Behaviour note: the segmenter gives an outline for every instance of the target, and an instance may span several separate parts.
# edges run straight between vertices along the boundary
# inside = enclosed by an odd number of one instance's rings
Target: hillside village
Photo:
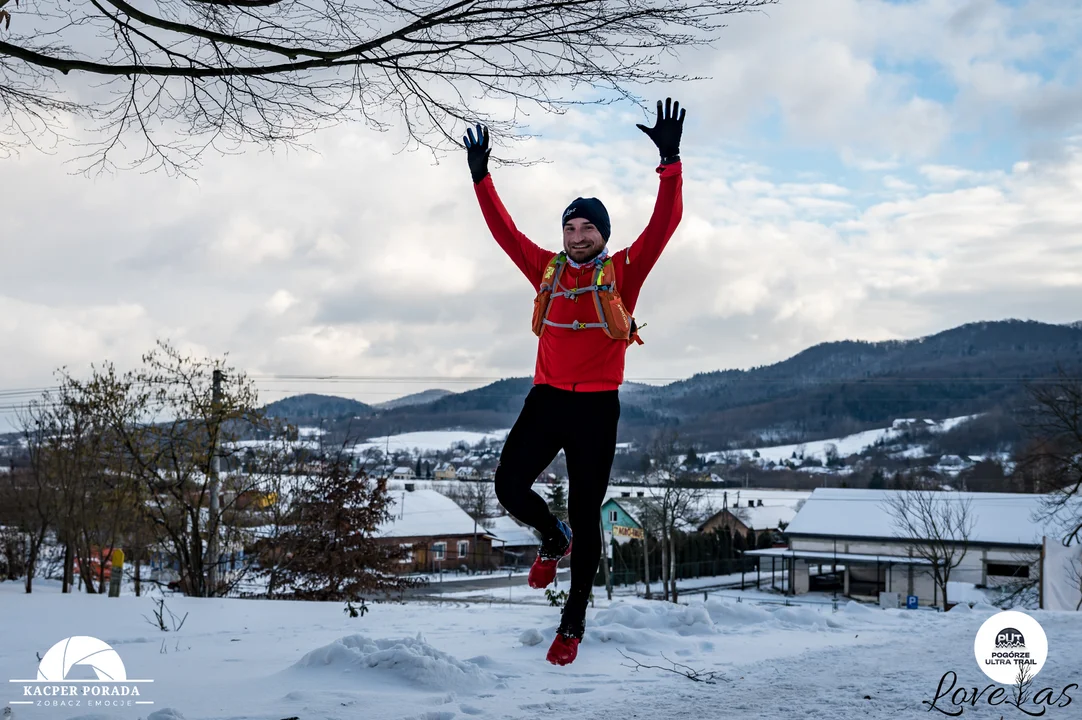
[[[684,479],[722,486],[799,488],[810,490],[817,486],[886,487],[894,474],[918,472],[943,487],[982,490],[1027,489],[1011,485],[1017,460],[1009,450],[978,455],[945,453],[938,447],[944,437],[963,430],[980,415],[941,420],[904,418],[894,420],[890,426],[838,438],[758,448],[719,450],[685,448],[676,440],[672,449],[679,452],[672,469],[682,474]],[[374,477],[400,481],[492,480],[507,430],[482,433],[463,431],[416,432],[358,442],[344,448],[353,457],[353,466]],[[656,449],[625,441],[618,444],[611,483],[617,485],[640,484],[656,461]],[[300,428],[296,448],[321,449],[320,427]],[[561,454],[538,479],[542,482],[567,481]],[[259,442],[245,442],[244,446],[259,447]]]
[[[607,573],[598,573],[597,582],[608,587],[630,585],[649,593],[651,582],[676,598],[676,582],[711,577],[788,594],[826,591],[874,601],[883,592],[917,597],[920,603],[942,607],[948,580],[937,582],[920,560],[898,561],[898,551],[913,557],[904,545],[883,536],[890,517],[860,526],[902,488],[922,487],[999,512],[995,523],[981,521],[966,543],[984,547],[977,563],[971,551],[951,583],[1038,603],[1035,590],[1043,536],[1052,532],[1029,517],[1041,499],[1010,453],[965,457],[928,453],[928,444],[976,419],[968,416],[944,420],[898,419],[888,427],[830,440],[743,450],[710,451],[691,448],[667,456],[622,442],[599,521],[611,547]],[[378,527],[380,541],[400,550],[392,569],[403,578],[427,584],[450,573],[468,577],[525,570],[533,560],[540,542],[533,531],[506,515],[495,496],[493,481],[505,431],[487,433],[440,431],[374,438],[343,448],[348,469],[385,483],[389,515]],[[274,509],[291,506],[319,473],[328,456],[320,428],[299,427],[289,447],[298,462],[273,491],[253,485],[240,492],[222,491],[221,506],[238,510],[235,531],[223,550],[222,577],[238,592],[257,595],[266,591],[266,552],[280,540],[289,521]],[[141,581],[188,592],[178,564],[166,548],[148,549]],[[256,475],[255,462],[269,447],[268,442],[234,441],[222,470],[237,482]],[[558,512],[567,505],[567,473],[559,458],[537,478],[536,488]],[[16,474],[24,444],[16,440],[0,447],[2,473]],[[96,544],[83,552],[103,587],[112,563]],[[18,556],[19,538],[10,528],[0,531],[1,556]],[[56,575],[60,548],[43,550],[43,576]],[[668,502],[667,493],[677,493],[681,504],[668,516],[658,516],[657,506]],[[849,511],[845,499],[871,501],[872,513]],[[1004,540],[991,529],[998,524],[1016,529],[1017,536]],[[4,570],[11,580],[18,574],[9,559]],[[76,566],[71,577],[81,585],[84,579]],[[643,540],[656,547],[644,558]],[[1015,508],[1002,516],[1003,502]]]

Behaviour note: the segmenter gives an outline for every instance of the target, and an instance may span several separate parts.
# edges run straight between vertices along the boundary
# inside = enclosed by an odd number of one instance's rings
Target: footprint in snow
[[[460,711],[468,715],[480,715],[484,713],[483,709],[470,705],[460,705]]]
[[[577,687],[568,687],[570,688],[551,689],[545,691],[551,694],[565,695],[568,694],[581,694],[593,692],[595,688]]]

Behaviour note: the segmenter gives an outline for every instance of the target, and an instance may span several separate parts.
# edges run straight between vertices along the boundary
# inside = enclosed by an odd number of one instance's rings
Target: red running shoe
[[[565,608],[557,634],[547,654],[547,661],[555,665],[567,665],[573,662],[577,655],[577,650],[585,631],[585,618],[576,620],[569,617]]]
[[[575,659],[577,655],[577,650],[580,642],[579,638],[566,636],[562,634],[557,634],[547,653],[547,659],[551,664],[563,666],[572,663]]]
[[[559,561],[571,553],[572,543],[572,532],[569,526],[562,521],[556,520],[562,537],[557,538],[558,547],[553,547],[551,543],[542,543],[528,576],[528,583],[531,588],[540,589],[547,587],[555,578]],[[562,544],[561,540],[566,540],[566,547]]]

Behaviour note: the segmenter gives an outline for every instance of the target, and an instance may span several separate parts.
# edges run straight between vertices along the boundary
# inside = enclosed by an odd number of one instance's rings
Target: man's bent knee
[[[494,474],[494,489],[498,500],[505,508],[509,507],[509,503],[514,503],[516,484],[513,472],[509,470],[507,464],[499,463]]]

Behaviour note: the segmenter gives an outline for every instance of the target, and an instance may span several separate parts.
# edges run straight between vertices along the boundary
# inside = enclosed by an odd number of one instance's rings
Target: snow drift
[[[497,677],[473,662],[460,660],[430,645],[421,638],[375,639],[359,634],[344,637],[304,655],[293,667],[299,669],[324,668],[341,672],[368,671],[384,673],[388,676],[384,680],[396,677],[410,684],[433,690],[455,690],[474,689],[495,685],[498,681]]]

